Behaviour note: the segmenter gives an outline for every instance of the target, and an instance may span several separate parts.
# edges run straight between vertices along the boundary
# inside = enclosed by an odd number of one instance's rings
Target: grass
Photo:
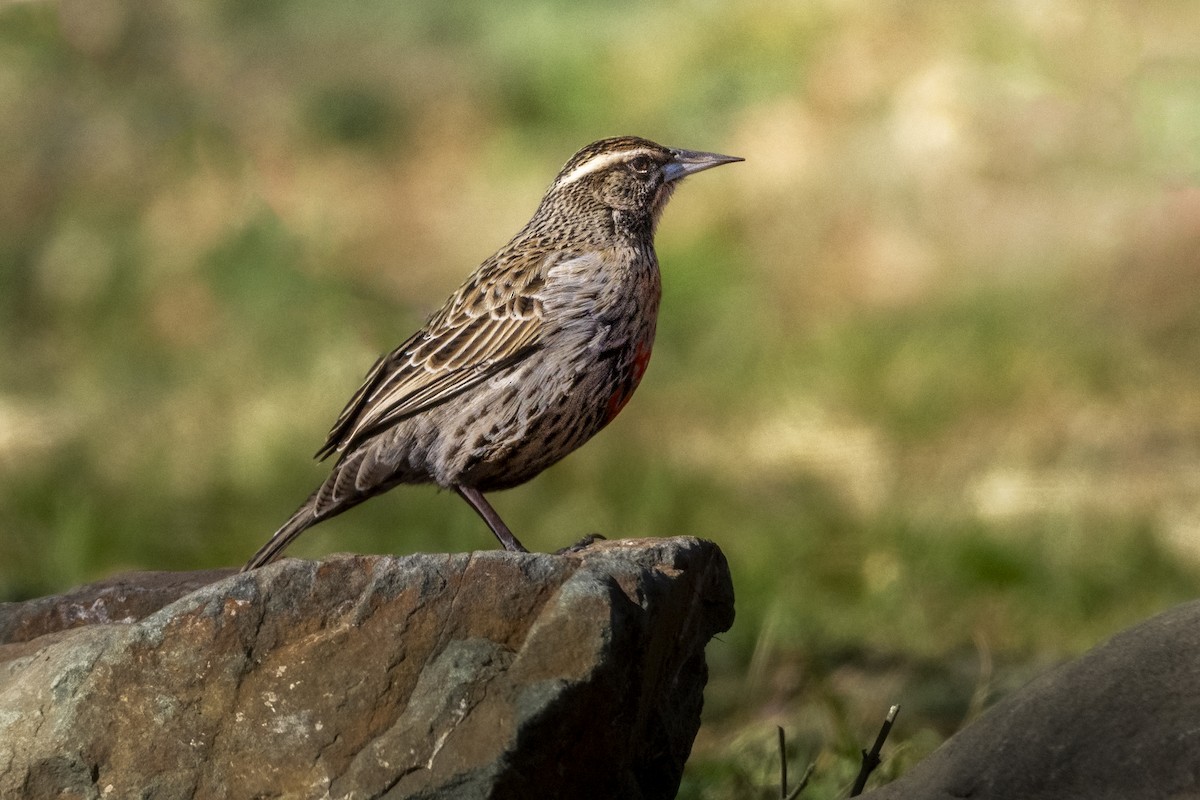
[[[1194,365],[1200,340],[1196,131],[1195,52],[1171,3],[1102,10],[1067,1],[1042,16],[1002,5],[852,8],[783,2],[736,7],[526,3],[515,6],[109,3],[80,15],[72,4],[24,3],[0,9],[0,140],[12,155],[0,165],[0,600],[43,595],[123,569],[194,569],[243,561],[325,474],[307,458],[374,357],[407,335],[475,265],[522,223],[559,166],[577,146],[605,134],[636,132],[676,145],[737,153],[748,161],[689,181],[667,212],[657,239],[665,292],[653,364],[631,407],[593,443],[531,483],[493,499],[529,546],[550,550],[583,535],[702,535],[722,545],[735,576],[738,622],[708,650],[712,673],[704,719],[680,797],[714,799],[768,797],[778,776],[774,725],[788,729],[793,772],[818,764],[808,798],[843,796],[888,705],[904,705],[879,779],[896,776],[1005,692],[1129,624],[1195,595],[1200,499],[1194,477],[1200,396]],[[398,490],[307,533],[292,552],[462,550],[487,546],[487,535],[465,503],[425,487]]]

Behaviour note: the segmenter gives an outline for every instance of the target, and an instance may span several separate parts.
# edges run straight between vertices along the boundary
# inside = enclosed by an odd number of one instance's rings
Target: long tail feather
[[[292,541],[311,526],[333,515],[328,514],[319,516],[315,513],[315,501],[318,493],[314,493],[270,538],[243,567],[241,571],[246,572],[264,566],[277,558]]]
[[[310,509],[306,505],[284,524],[255,554],[242,568],[240,572],[246,572],[264,566],[277,558],[288,544],[316,521],[313,517]]]
[[[242,569],[243,573],[271,563],[298,536],[313,525],[338,515],[356,506],[371,497],[390,489],[397,482],[374,479],[368,473],[365,482],[371,487],[366,490],[359,489],[357,484],[365,478],[361,470],[367,451],[359,450],[347,454],[341,458],[327,479],[273,535]]]

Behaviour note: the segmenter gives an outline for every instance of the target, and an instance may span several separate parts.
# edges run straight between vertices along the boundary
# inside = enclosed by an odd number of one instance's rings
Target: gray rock
[[[53,598],[0,606],[0,797],[42,798],[465,798],[673,798],[699,722],[706,672],[704,645],[733,622],[733,591],[724,557],[711,542],[680,539],[601,542],[577,554],[563,556],[499,552],[401,557],[338,557],[319,563],[288,559],[250,574],[204,573],[130,575]]]
[[[1200,797],[1200,600],[1179,606],[1121,633],[1077,659],[1037,679],[995,706],[897,781],[862,796],[871,800],[946,800],[957,797],[978,800],[1128,800]]]

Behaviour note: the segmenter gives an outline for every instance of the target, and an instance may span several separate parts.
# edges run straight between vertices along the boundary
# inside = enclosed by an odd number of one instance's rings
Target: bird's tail
[[[240,571],[245,572],[265,565],[276,559],[293,540],[311,526],[345,512],[373,496],[389,489],[399,481],[382,481],[366,490],[360,490],[355,483],[361,478],[360,469],[364,455],[361,450],[340,459],[327,479],[271,537]]]
[[[264,566],[277,558],[292,541],[308,528],[325,518],[316,514],[314,506],[315,492],[271,537],[242,568],[241,572],[245,572]]]

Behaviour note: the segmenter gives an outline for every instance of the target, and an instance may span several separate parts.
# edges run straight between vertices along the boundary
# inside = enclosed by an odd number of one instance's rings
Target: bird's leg
[[[473,488],[455,484],[454,489],[479,515],[483,519],[506,550],[514,552],[528,552],[512,533],[491,505],[487,502],[482,493]]]

